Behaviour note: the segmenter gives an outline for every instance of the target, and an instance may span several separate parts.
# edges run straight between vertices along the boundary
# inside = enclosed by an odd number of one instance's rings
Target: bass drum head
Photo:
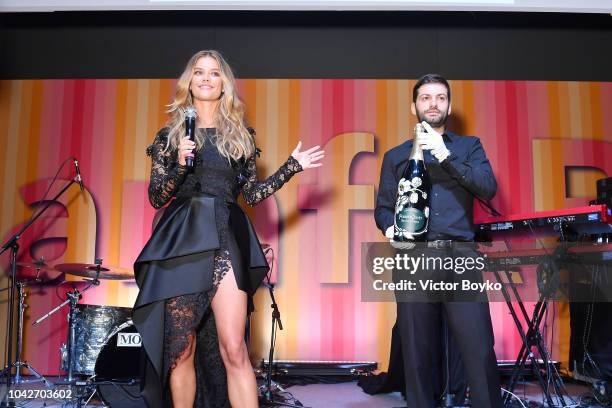
[[[130,325],[114,334],[109,338],[101,349],[96,362],[95,367],[96,381],[135,381],[139,380],[142,361],[142,355],[141,338],[134,326]]]

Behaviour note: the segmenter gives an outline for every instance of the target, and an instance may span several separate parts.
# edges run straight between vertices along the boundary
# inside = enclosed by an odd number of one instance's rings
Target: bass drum
[[[77,304],[77,312],[75,318],[75,335],[73,373],[90,376],[94,374],[96,361],[98,357],[100,350],[103,346],[110,332],[116,327],[127,320],[131,313],[131,308],[81,304]],[[68,372],[67,355],[67,351],[65,343],[61,349],[61,369]]]
[[[140,395],[139,377],[142,361],[141,339],[130,319],[126,322],[114,328],[108,335],[99,353],[95,366],[95,381],[99,395],[105,405],[112,408],[146,408],[146,404]]]
[[[108,335],[98,355],[95,365],[95,381],[120,381],[133,382],[139,380],[142,358],[141,337],[130,319],[124,323],[114,328]]]

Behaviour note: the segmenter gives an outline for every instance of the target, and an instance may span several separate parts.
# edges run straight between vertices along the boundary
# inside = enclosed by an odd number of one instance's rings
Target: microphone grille
[[[197,110],[193,107],[191,106],[184,109],[184,112],[187,118],[196,118],[197,116]]]

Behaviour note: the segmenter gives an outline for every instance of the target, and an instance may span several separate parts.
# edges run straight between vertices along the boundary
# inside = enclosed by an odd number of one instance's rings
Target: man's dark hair
[[[438,74],[427,74],[418,79],[413,89],[413,102],[416,102],[418,94],[420,87],[426,84],[433,83],[439,83],[444,85],[447,89],[448,99],[450,103],[451,97],[451,91],[450,86],[448,82],[445,78]]]

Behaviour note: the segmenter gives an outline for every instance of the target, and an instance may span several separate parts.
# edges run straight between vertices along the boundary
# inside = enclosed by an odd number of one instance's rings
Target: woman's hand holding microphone
[[[180,142],[178,146],[178,161],[181,166],[186,166],[186,157],[193,157],[193,151],[196,147],[195,142],[191,140],[187,137],[183,137]]]

